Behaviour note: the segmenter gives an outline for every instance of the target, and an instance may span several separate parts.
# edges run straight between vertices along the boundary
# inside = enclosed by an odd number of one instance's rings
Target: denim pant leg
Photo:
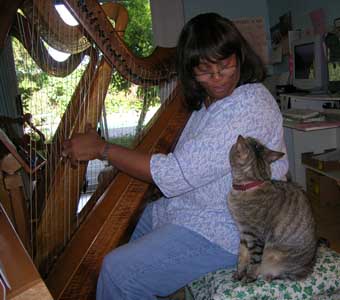
[[[138,221],[130,240],[131,241],[135,240],[152,231],[152,214],[153,204],[152,202],[147,205]]]
[[[99,278],[97,288],[97,300],[156,300],[156,296],[166,296],[172,293],[194,280],[209,272],[222,268],[230,267],[235,265],[237,261],[237,256],[229,253],[217,245],[212,243],[200,235],[181,226],[170,224],[169,225],[159,228],[114,250],[105,257]]]

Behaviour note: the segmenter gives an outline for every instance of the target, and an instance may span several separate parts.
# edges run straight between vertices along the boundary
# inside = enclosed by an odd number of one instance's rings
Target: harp
[[[39,143],[31,139],[25,145],[26,153],[33,154],[34,164],[30,155],[23,178],[28,178],[28,192],[30,199],[27,204],[23,200],[20,208],[28,210],[29,220],[24,219],[20,224],[26,225],[30,230],[23,230],[19,233],[25,245],[54,299],[94,299],[96,282],[102,259],[110,250],[127,241],[153,187],[118,171],[102,194],[94,193],[79,214],[78,209],[84,178],[88,169],[88,164],[79,164],[74,170],[69,163],[61,158],[61,143],[74,133],[83,131],[86,123],[90,123],[95,127],[100,122],[113,73],[117,72],[128,82],[141,87],[143,102],[149,94],[162,99],[162,104],[151,120],[135,138],[132,146],[144,152],[168,152],[174,144],[190,115],[183,106],[183,98],[180,87],[177,83],[174,68],[175,49],[156,48],[151,55],[144,57],[137,56],[132,52],[124,41],[124,32],[127,22],[126,10],[118,4],[99,5],[96,0],[67,0],[62,1],[78,22],[78,26],[66,26],[56,11],[52,1],[40,0],[26,0],[0,4],[0,7],[11,13],[4,16],[0,32],[3,47],[8,43],[9,35],[15,37],[26,48],[28,53],[43,72],[62,78],[74,72],[86,56],[88,62],[79,77],[79,81],[72,93],[58,125],[48,143]],[[71,55],[65,62],[57,62],[50,57],[45,44]],[[17,143],[14,147],[5,147],[5,154],[21,157]],[[37,155],[39,146],[43,148],[41,158]],[[110,22],[109,18],[114,20],[115,26]],[[11,220],[17,225],[17,220]],[[19,133],[23,134],[21,127]]]

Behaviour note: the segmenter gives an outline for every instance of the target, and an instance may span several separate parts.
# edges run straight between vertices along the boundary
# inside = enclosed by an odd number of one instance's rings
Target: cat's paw
[[[270,274],[267,274],[263,276],[263,279],[268,282],[270,283],[276,278],[274,276]]]
[[[241,279],[242,283],[247,283],[245,284],[253,282],[257,280],[257,277],[247,274],[244,276],[243,275],[242,281]]]
[[[257,280],[257,276],[256,275],[248,274],[245,269],[245,271],[240,272],[236,271],[233,273],[232,278],[235,281],[239,281],[246,284],[249,283],[253,282]]]
[[[241,281],[245,275],[245,272],[241,272],[235,271],[232,276],[232,279],[235,281]]]

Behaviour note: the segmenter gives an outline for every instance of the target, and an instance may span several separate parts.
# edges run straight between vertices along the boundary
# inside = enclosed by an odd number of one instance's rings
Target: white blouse
[[[229,160],[229,152],[232,145],[236,142],[238,135],[251,136],[257,139],[271,149],[286,153],[286,149],[283,136],[282,116],[275,100],[270,93],[262,84],[254,83],[243,85],[235,89],[231,95],[212,104],[207,109],[204,105],[199,111],[194,111],[181,135],[174,152],[167,155],[161,154],[154,154],[151,159],[151,171],[153,179],[165,196],[153,203],[153,227],[156,228],[169,223],[183,226],[200,234],[212,242],[217,244],[233,254],[237,254],[239,245],[239,234],[236,226],[227,208],[227,196],[230,190],[232,181]],[[288,170],[288,159],[286,154],[281,160],[272,163],[272,178],[277,179],[283,179]]]

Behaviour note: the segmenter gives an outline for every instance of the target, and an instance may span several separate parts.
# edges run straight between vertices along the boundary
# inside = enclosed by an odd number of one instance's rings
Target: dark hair
[[[208,13],[198,15],[190,20],[183,28],[178,41],[177,48],[177,70],[179,79],[182,85],[187,106],[191,110],[197,110],[201,108],[202,103],[207,96],[205,89],[195,80],[193,69],[199,64],[201,59],[207,60],[213,62],[226,58],[235,53],[240,69],[240,78],[237,86],[247,83],[263,81],[265,74],[265,69],[261,60],[231,21],[215,13]]]

